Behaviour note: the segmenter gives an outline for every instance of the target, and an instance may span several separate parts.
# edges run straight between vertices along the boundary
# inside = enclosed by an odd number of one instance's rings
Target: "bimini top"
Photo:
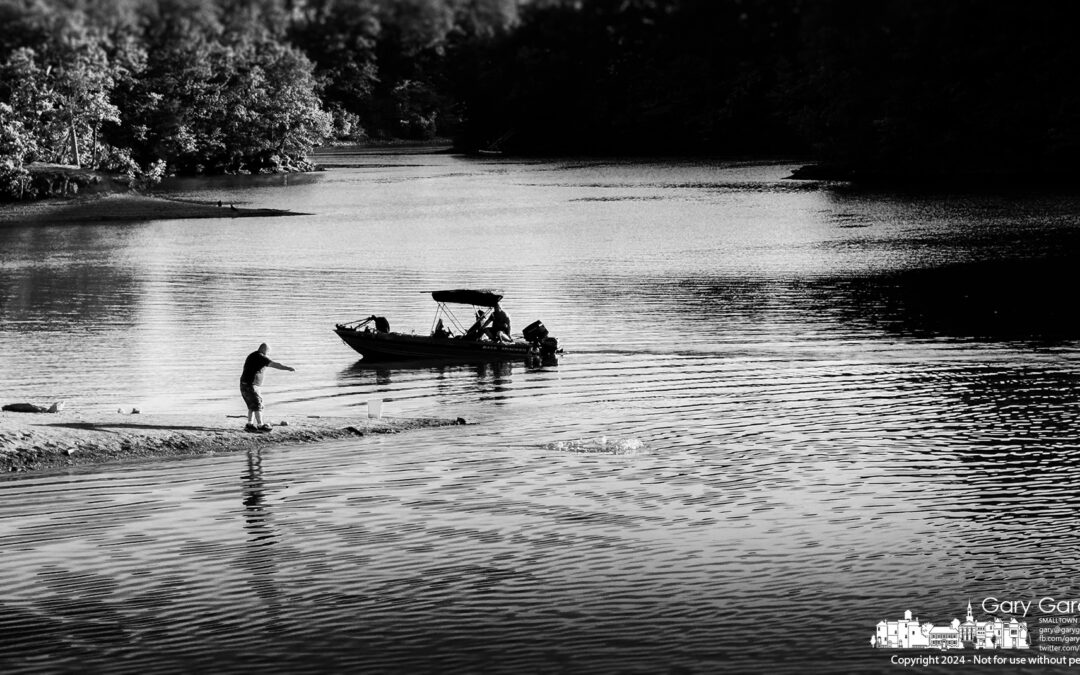
[[[455,289],[435,291],[431,293],[434,300],[441,303],[467,304],[485,307],[492,307],[500,301],[503,296],[501,292],[492,290]]]

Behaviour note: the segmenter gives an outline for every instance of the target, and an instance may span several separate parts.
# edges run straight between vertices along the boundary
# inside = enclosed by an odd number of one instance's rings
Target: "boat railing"
[[[372,315],[366,318],[340,324],[336,324],[340,328],[356,331],[360,331],[373,323],[374,331],[383,333],[390,332],[389,321],[384,317]]]
[[[444,325],[450,332],[450,337],[457,337],[464,336],[468,331],[449,308],[445,302],[438,302],[435,315],[432,321],[431,334],[434,335],[440,319],[445,319],[451,324],[448,328]]]

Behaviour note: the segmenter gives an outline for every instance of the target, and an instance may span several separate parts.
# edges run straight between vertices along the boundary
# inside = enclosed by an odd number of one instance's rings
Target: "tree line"
[[[1071,39],[1069,3],[1050,0],[983,2],[973,0],[379,0],[0,0],[0,193],[25,194],[28,163],[49,162],[120,172],[148,181],[170,173],[260,172],[303,169],[311,148],[331,140],[451,137],[461,150],[559,154],[742,154],[807,153],[854,175],[1040,175],[1066,170],[1080,143],[1080,90],[1072,86],[1080,65],[1080,42]]]
[[[457,79],[468,87],[456,93],[470,111],[461,135],[479,147],[486,143],[517,152],[610,153],[806,154],[849,176],[900,178],[1045,176],[1071,172],[1080,144],[1080,40],[1075,40],[1070,3],[1057,0],[947,0],[585,0],[524,5],[516,28],[483,45],[469,66],[474,77]]]

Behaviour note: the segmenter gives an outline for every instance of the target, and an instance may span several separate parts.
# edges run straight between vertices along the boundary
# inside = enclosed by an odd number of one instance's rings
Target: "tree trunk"
[[[92,130],[92,140],[93,144],[92,146],[91,169],[98,169],[98,161],[99,147],[98,138],[100,125],[100,121],[95,123]]]
[[[73,158],[73,165],[81,167],[81,161],[79,151],[78,140],[75,127],[75,121],[73,116],[70,120],[70,133],[71,147]]]

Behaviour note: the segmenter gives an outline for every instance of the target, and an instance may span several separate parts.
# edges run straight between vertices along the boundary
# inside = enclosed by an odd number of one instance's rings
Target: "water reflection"
[[[247,471],[242,475],[245,512],[245,528],[249,535],[249,541],[254,542],[271,540],[266,543],[273,543],[274,536],[269,522],[269,512],[265,505],[265,484],[263,480],[261,450],[256,449],[247,451]]]
[[[1080,338],[1080,315],[1071,310],[1070,290],[1075,278],[1076,259],[1069,257],[1036,259],[962,263],[877,274],[801,279],[703,277],[678,281],[646,282],[657,296],[669,298],[685,295],[684,313],[670,317],[682,334],[691,338],[705,326],[714,325],[718,335],[747,336],[758,327],[793,335],[813,329],[839,336],[856,332],[874,340],[899,335],[917,338],[944,338],[985,341],[1025,341],[1057,346]]]
[[[956,413],[943,418],[939,423],[950,442],[947,454],[951,469],[965,488],[953,494],[959,515],[979,523],[980,527],[1004,537],[1030,537],[1047,545],[1047,539],[1068,535],[1071,549],[1076,546],[1066,522],[1080,505],[1080,450],[1075,442],[1078,417],[1075,403],[1080,392],[1080,377],[1076,373],[1039,367],[1013,368],[976,368],[955,373],[947,382],[939,378],[926,384],[948,393]],[[925,451],[940,455],[944,453],[930,446]]]
[[[429,379],[442,382],[453,380],[464,374],[474,374],[477,383],[490,382],[498,387],[507,384],[512,380],[515,370],[528,373],[558,366],[558,356],[543,357],[537,356],[520,361],[484,361],[472,362],[423,360],[419,361],[373,362],[358,361],[339,373],[339,380],[348,385],[371,384],[381,387],[388,387],[399,382]]]
[[[891,332],[921,337],[938,336],[983,340],[1034,340],[1057,343],[1080,338],[1080,316],[1068,307],[1070,290],[1075,283],[1076,258],[1048,258],[1047,259],[964,263],[844,280],[833,283],[815,282],[814,287],[826,301],[838,308],[844,321],[869,325]]]
[[[246,544],[241,554],[242,558],[241,567],[246,570],[249,576],[247,583],[262,601],[253,618],[254,623],[264,624],[267,630],[280,630],[283,596],[277,580],[279,570],[275,547],[278,537],[273,524],[271,511],[267,503],[261,451],[255,448],[247,452],[247,470],[242,476],[244,516],[244,528],[246,535]]]
[[[105,327],[117,325],[132,325],[136,322],[135,307],[138,303],[139,291],[138,285],[129,271],[103,265],[77,264],[35,266],[12,272],[6,272],[0,282],[0,324],[8,330],[23,333],[75,328],[100,330]]]
[[[393,415],[409,409],[420,409],[427,416],[435,405],[448,410],[448,416],[458,417],[465,413],[474,414],[469,407],[485,404],[506,405],[523,398],[536,399],[553,391],[547,385],[558,376],[558,358],[523,361],[436,362],[422,361],[366,363],[361,360],[338,373],[336,396],[342,397],[353,406],[367,405],[372,395],[386,402],[394,402]]]
[[[193,196],[204,199],[208,193],[214,194],[236,190],[249,190],[253,188],[280,187],[307,185],[326,179],[326,174],[315,172],[294,174],[287,173],[275,174],[264,174],[245,176],[181,177],[170,177],[155,188],[155,192],[169,195],[175,198],[185,198]]]

